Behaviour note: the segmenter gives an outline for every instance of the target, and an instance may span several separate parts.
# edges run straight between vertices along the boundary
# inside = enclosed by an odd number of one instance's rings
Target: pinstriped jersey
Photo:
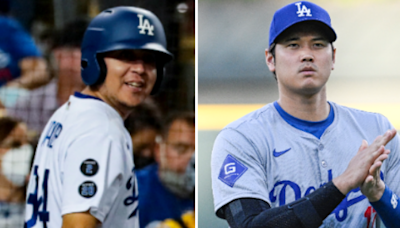
[[[345,171],[350,161],[356,154],[364,138],[370,145],[377,136],[383,134],[393,127],[384,116],[341,106],[329,101],[334,113],[334,120],[326,129],[320,138],[294,127],[282,118],[272,103],[260,109],[253,112],[226,126],[219,134],[215,141],[212,153],[212,183],[215,211],[235,199],[242,198],[253,198],[260,199],[268,203],[272,208],[284,205],[306,196],[341,174]],[[322,227],[351,227],[366,228],[375,227],[377,214],[358,187],[351,191],[340,204],[323,222]],[[400,194],[400,163],[399,136],[397,135],[385,148],[392,150],[388,159],[384,161],[381,171],[381,175],[386,185],[398,195]]]

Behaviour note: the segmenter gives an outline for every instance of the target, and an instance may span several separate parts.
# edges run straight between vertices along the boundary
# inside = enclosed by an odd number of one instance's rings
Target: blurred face
[[[306,95],[313,95],[319,92],[324,88],[332,70],[334,70],[335,54],[330,43],[325,36],[321,32],[304,29],[298,29],[286,35],[277,42],[275,49],[275,59],[270,53],[266,52],[267,64],[270,70],[271,71],[275,71],[277,78],[280,92],[286,93]]]
[[[21,188],[27,179],[29,174],[30,166],[30,160],[33,153],[32,147],[28,144],[27,135],[27,128],[25,124],[19,123],[11,132],[0,144],[0,201],[17,202],[23,202],[24,200],[23,192],[25,191],[24,188]],[[15,156],[15,153],[21,154],[21,152],[25,152],[23,159],[19,156]],[[25,148],[23,147],[29,145],[29,148]]]
[[[195,130],[194,126],[188,125],[185,121],[179,120],[175,120],[172,124],[169,131],[167,139],[160,147],[159,157],[158,161],[161,169],[167,169],[179,173],[184,173],[187,167],[191,157],[195,151]]]
[[[141,131],[131,136],[134,150],[134,154],[142,157],[151,158],[154,156],[154,152],[156,141],[157,132],[153,129],[147,128],[149,129],[144,129]]]
[[[56,71],[59,76],[65,76],[69,74],[68,78],[72,78],[75,82],[76,79],[81,79],[80,73],[81,71],[81,52],[79,47],[60,47],[53,50],[54,64],[53,69],[54,67]]]
[[[23,145],[28,143],[27,134],[27,127],[25,124],[21,123],[16,126],[8,136],[1,142],[0,143],[0,155],[6,154],[5,153],[9,150],[15,148],[17,148]]]
[[[54,58],[53,67],[58,78],[58,98],[59,104],[65,103],[72,94],[76,91],[81,91],[85,86],[81,78],[81,53],[80,48],[76,47],[61,47],[53,50],[53,56]]]
[[[139,169],[150,164],[154,163],[154,156],[155,152],[156,144],[157,131],[151,128],[147,128],[147,129],[140,130],[140,131],[133,135],[131,135],[133,145],[134,159],[135,167]]]
[[[107,53],[104,59],[107,69],[107,74],[104,82],[100,87],[99,91],[102,96],[101,98],[119,111],[124,111],[129,110],[141,103],[151,92],[156,80],[156,66],[154,53],[142,50],[122,50],[118,51],[114,51]]]

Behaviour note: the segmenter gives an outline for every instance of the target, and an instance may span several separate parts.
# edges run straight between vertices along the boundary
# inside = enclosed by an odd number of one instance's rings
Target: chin
[[[128,104],[137,105],[143,102],[149,95],[146,91],[139,91],[141,92],[127,93],[123,94],[123,97],[121,97],[121,100]]]
[[[145,99],[131,99],[133,100],[128,100],[124,102],[124,104],[126,107],[133,108],[141,104],[144,100]]]
[[[323,87],[317,86],[306,86],[302,88],[301,91],[303,94],[308,95],[314,95],[318,93],[322,90]]]

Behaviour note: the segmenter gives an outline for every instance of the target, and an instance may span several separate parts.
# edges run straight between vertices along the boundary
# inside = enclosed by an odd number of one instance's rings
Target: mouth
[[[302,68],[301,68],[299,72],[307,75],[313,74],[317,71],[316,70],[314,67],[310,66],[306,66]]]
[[[144,82],[140,82],[137,81],[133,82],[125,82],[124,84],[133,89],[135,92],[140,91],[145,88],[145,84]]]

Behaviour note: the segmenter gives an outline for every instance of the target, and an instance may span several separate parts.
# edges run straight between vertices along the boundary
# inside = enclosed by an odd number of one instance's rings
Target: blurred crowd
[[[8,15],[10,8],[10,0],[0,0],[0,25],[2,33],[0,37],[0,227],[23,227],[24,219],[24,202],[26,198],[25,191],[28,180],[36,144],[42,130],[54,111],[67,101],[70,95],[77,91],[81,91],[84,87],[80,74],[81,70],[80,63],[81,59],[80,44],[85,30],[89,22],[88,18],[80,18],[68,23],[61,29],[54,31],[46,32],[45,36],[49,41],[49,48],[45,53],[35,44],[34,40],[26,30],[14,19]],[[150,98],[134,110],[126,120],[125,125],[132,138],[135,167],[137,175],[139,188],[140,228],[168,227],[173,228],[177,227],[188,228],[194,227],[195,151],[195,118],[194,111],[178,111],[162,113],[157,103]]]

